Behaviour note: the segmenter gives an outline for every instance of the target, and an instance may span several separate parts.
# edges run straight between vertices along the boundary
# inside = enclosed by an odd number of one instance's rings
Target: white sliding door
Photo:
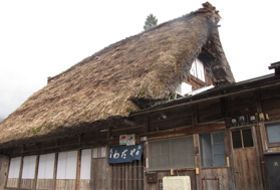
[[[23,163],[23,168],[22,175],[22,179],[34,179],[35,177],[36,160],[36,156],[26,156],[25,158],[24,156]]]
[[[91,176],[91,164],[92,150],[90,149],[84,149],[86,150],[82,150],[81,161],[81,168],[80,179],[87,180],[89,180]]]
[[[55,154],[54,153],[50,154],[40,155],[39,161],[38,178],[39,179],[53,179],[54,177],[54,168],[55,158]]]
[[[61,152],[58,154],[58,158],[57,175],[57,179],[76,179],[77,163],[77,151],[71,151],[69,152]]]

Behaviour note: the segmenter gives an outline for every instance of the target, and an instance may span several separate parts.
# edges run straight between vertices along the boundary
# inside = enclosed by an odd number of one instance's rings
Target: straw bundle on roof
[[[79,126],[79,123],[92,123],[99,120],[103,120],[113,116],[126,116],[132,111],[137,111],[139,108],[130,100],[133,98],[158,99],[168,99],[174,92],[176,88],[188,74],[193,61],[199,54],[203,58],[208,60],[211,65],[215,83],[230,83],[234,81],[231,71],[222,49],[217,28],[217,24],[220,18],[214,7],[208,3],[205,3],[202,8],[187,15],[160,25],[154,28],[116,43],[87,58],[68,70],[50,79],[48,85],[34,94],[21,106],[5,120],[0,125],[1,134],[0,135],[1,143],[48,134],[58,129]]]

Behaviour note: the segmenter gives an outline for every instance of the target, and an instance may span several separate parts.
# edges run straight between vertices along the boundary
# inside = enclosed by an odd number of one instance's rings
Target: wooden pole
[[[31,189],[36,190],[37,182],[38,175],[39,163],[39,157],[41,156],[37,155],[36,160],[35,170],[34,181],[34,187]]]
[[[22,173],[23,169],[23,163],[24,157],[21,157],[20,170],[19,174],[18,183],[17,185],[18,189],[21,189]]]
[[[7,186],[9,174],[10,168],[11,159],[12,158],[8,157],[8,165],[7,174],[4,186],[6,189]]]
[[[57,178],[57,172],[58,158],[58,154],[60,153],[55,153],[54,169],[53,177],[54,175],[53,181],[54,179],[53,184],[53,190],[57,189],[56,188]]]
[[[80,176],[81,162],[82,150],[80,150],[82,149],[78,150],[77,166],[76,175],[76,181],[75,190],[79,190],[80,188]]]

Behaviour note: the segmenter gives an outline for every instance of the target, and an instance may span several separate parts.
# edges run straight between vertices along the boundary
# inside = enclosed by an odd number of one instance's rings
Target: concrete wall
[[[0,190],[4,190],[5,183],[8,173],[9,158],[5,156],[1,155],[0,156]]]

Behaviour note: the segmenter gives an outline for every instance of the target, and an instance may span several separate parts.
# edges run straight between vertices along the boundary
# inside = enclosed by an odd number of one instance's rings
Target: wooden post
[[[36,159],[35,172],[34,181],[34,185],[33,189],[36,190],[37,182],[38,175],[39,163],[39,157],[41,156],[37,155]]]
[[[57,172],[58,158],[58,153],[55,153],[54,169],[54,173],[53,174],[54,178],[53,181],[54,179],[53,184],[53,190],[56,190]]]
[[[266,184],[265,170],[263,154],[263,141],[264,139],[262,137],[261,130],[260,128],[265,126],[261,126],[260,124],[257,124],[255,128],[255,137],[257,148],[257,153],[259,156],[260,165],[262,182],[263,188],[265,188]],[[257,91],[255,92],[256,96],[256,107],[257,113],[262,113],[263,111],[261,99],[261,96],[260,91]]]
[[[21,182],[22,178],[23,164],[24,157],[22,156],[21,158],[20,169],[18,181],[17,187],[19,188],[17,189],[21,189]]]
[[[12,158],[8,157],[8,167],[7,171],[6,176],[4,187],[6,188],[7,186],[9,173],[10,167],[10,163],[11,159]]]
[[[148,133],[150,130],[150,120],[151,120],[150,116],[147,116],[147,124],[145,126],[145,133]]]
[[[148,167],[149,162],[148,164],[149,159],[148,161],[149,155],[149,150],[148,141],[146,141],[142,144],[144,145],[143,158],[143,163],[144,161],[143,168],[143,180],[144,180],[143,182],[144,190],[148,190],[149,189],[149,185],[148,185],[146,176],[146,172],[149,166]]]
[[[192,105],[192,126],[197,126],[197,125],[199,121],[199,119],[198,106],[199,105],[196,104]]]
[[[229,188],[232,189],[234,188],[235,184],[235,177],[234,164],[233,151],[231,142],[232,140],[231,135],[231,131],[228,125],[228,119],[230,119],[229,108],[229,98],[225,97],[221,98],[220,97],[221,111],[222,113],[224,118],[225,124],[225,147],[226,163],[228,168],[229,178]]]
[[[193,143],[194,147],[195,163],[195,171],[196,185],[197,189],[200,189],[201,173],[201,167],[200,162],[201,164],[200,148],[199,135],[197,134],[193,134]]]
[[[79,190],[80,188],[80,175],[81,161],[82,150],[80,150],[82,149],[78,150],[77,161],[77,166],[76,177],[76,181],[75,190]]]

